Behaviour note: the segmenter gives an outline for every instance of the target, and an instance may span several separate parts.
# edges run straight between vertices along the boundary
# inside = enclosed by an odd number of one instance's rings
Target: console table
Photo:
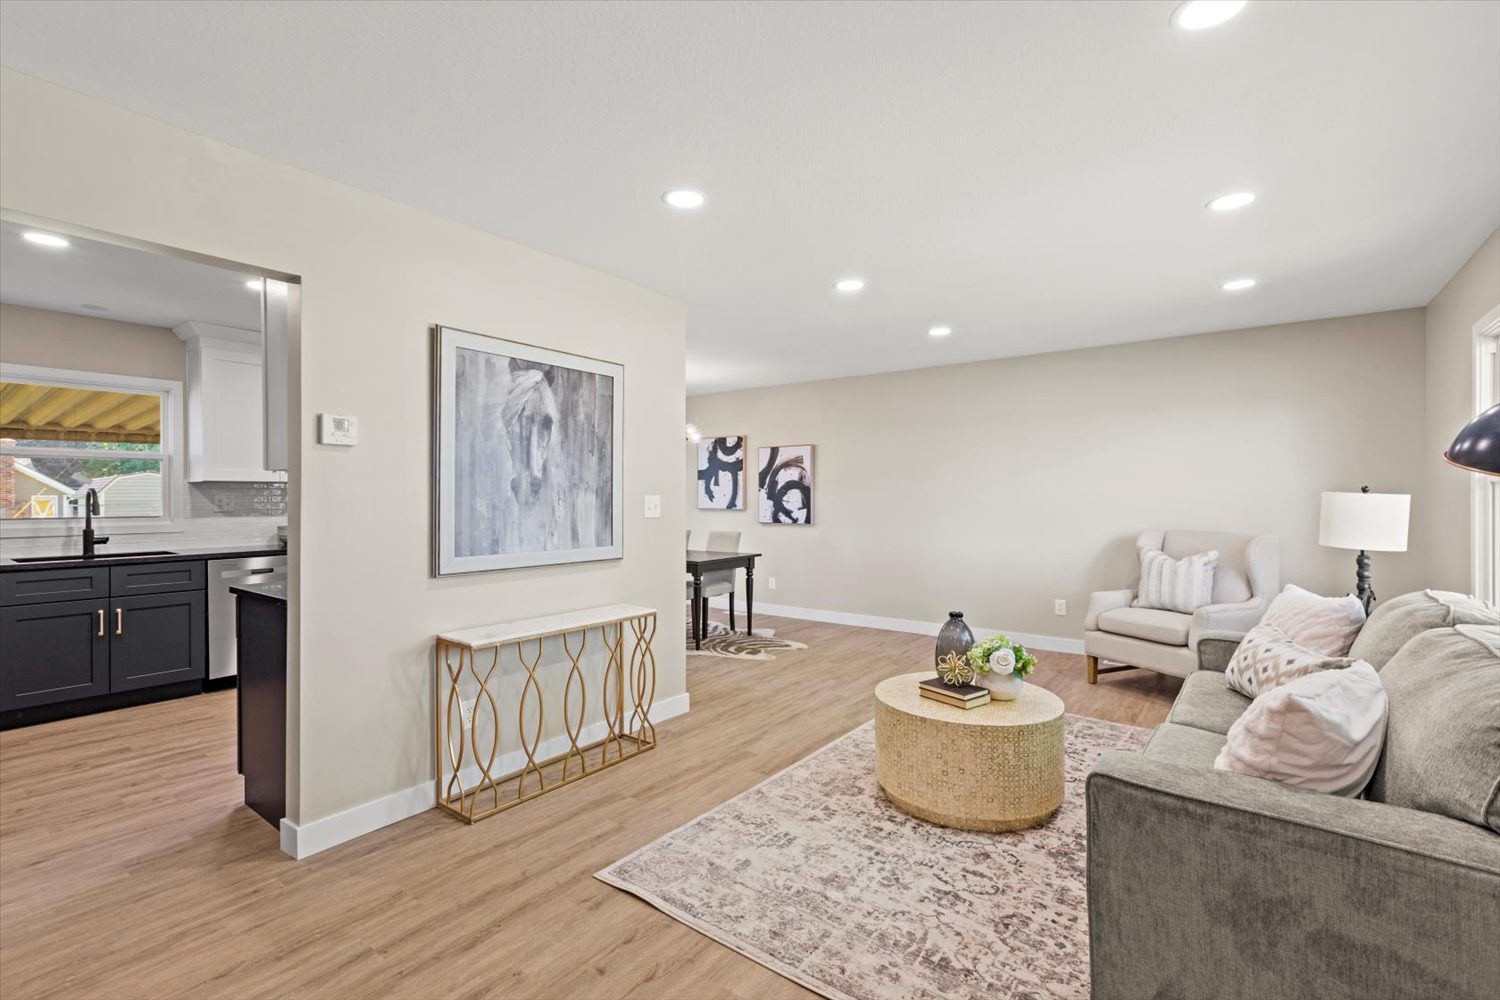
[[[649,713],[654,698],[656,667],[652,645],[657,625],[656,609],[627,605],[611,605],[442,633],[436,637],[435,701],[436,806],[472,823],[654,748],[656,740]],[[543,739],[546,702],[539,672],[547,639],[558,639],[569,667],[559,707],[564,733]],[[512,649],[525,679],[513,704],[502,713],[500,687],[502,653]],[[604,668],[596,703],[590,698],[582,664],[586,653],[603,652]],[[520,753],[500,754],[501,732],[511,724],[519,737]],[[603,722],[587,723],[588,705],[602,705]],[[504,756],[521,766],[507,771]]]

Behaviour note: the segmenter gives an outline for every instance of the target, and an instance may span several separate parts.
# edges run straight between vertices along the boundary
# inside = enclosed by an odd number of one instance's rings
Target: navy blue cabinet
[[[202,560],[165,563],[13,571],[0,574],[0,709],[13,723],[26,709],[175,685],[202,683],[207,675],[206,565]],[[94,709],[113,707],[107,696]]]

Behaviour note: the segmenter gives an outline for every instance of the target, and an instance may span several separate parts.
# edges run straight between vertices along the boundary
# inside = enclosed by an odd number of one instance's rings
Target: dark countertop
[[[230,592],[237,595],[260,598],[285,603],[287,599],[287,586],[284,581],[268,583],[236,585],[229,588]]]
[[[18,562],[13,559],[0,559],[0,573],[33,570],[70,569],[104,566],[208,560],[227,558],[246,558],[258,556],[285,555],[287,550],[284,546],[271,546],[249,547],[240,546],[232,548],[187,549],[171,551],[167,554],[133,557],[127,550],[114,553],[104,552],[93,560],[80,558],[51,560],[40,562]]]

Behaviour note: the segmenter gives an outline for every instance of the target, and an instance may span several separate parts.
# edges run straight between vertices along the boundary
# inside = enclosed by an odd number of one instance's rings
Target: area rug
[[[889,804],[875,783],[873,722],[866,724],[753,788],[598,873],[598,877],[809,989],[836,1000],[968,1000],[972,998],[1087,998],[1089,987],[1085,873],[1084,778],[1105,750],[1144,748],[1149,730],[1069,715],[1066,724],[1066,792],[1063,806],[1047,825],[1019,833],[981,834],[946,829],[911,818]]]
[[[775,629],[756,629],[753,634],[748,635],[743,632],[733,632],[724,624],[710,620],[706,636],[700,649],[694,647],[691,622],[687,626],[686,652],[690,655],[701,655],[762,661],[775,659],[775,652],[797,649],[807,649],[806,644],[775,638]]]

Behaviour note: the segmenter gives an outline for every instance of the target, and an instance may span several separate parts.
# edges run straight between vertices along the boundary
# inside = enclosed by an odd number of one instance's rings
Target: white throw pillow
[[[1252,698],[1299,678],[1318,671],[1347,668],[1357,661],[1342,657],[1334,657],[1305,647],[1293,641],[1276,626],[1263,621],[1249,631],[1236,649],[1224,672],[1228,687]]]
[[[1261,622],[1276,626],[1290,639],[1300,645],[1331,656],[1344,657],[1366,621],[1365,609],[1359,599],[1351,594],[1341,597],[1324,597],[1289,583],[1272,602]]]
[[[1377,768],[1384,739],[1388,708],[1387,695],[1374,668],[1362,660],[1347,669],[1314,672],[1259,696],[1233,724],[1215,761],[1216,769],[1239,772],[1329,794],[1356,797],[1362,792]]]
[[[1131,606],[1191,614],[1198,608],[1212,603],[1213,580],[1219,554],[1216,550],[1195,554],[1179,559],[1173,559],[1158,549],[1143,547],[1139,550],[1140,564],[1140,585]]]

